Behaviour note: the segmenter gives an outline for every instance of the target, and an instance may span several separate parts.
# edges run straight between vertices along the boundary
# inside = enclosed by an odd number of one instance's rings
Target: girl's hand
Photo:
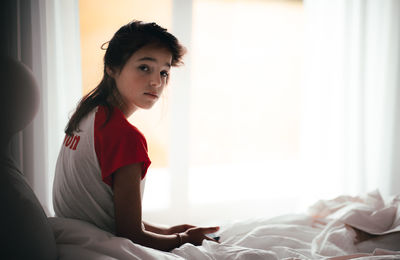
[[[191,228],[195,228],[195,226],[186,224],[181,224],[183,225],[179,225],[173,226],[171,227],[166,229],[165,234],[167,235],[171,235],[177,233],[182,233],[186,231]]]
[[[203,239],[210,240],[215,242],[219,242],[205,235],[208,234],[213,233],[219,230],[219,227],[209,227],[205,228],[201,227],[195,227],[187,230],[182,234],[181,235],[182,239],[182,243],[190,243],[197,246],[202,244]]]

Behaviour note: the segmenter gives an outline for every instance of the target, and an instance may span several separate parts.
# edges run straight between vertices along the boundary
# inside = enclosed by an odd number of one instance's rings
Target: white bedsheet
[[[200,247],[186,244],[170,252],[163,252],[135,244],[129,240],[114,236],[86,222],[71,219],[57,218],[50,218],[54,231],[61,260],[66,259],[199,259],[247,259],[327,259],[338,260],[358,258],[362,260],[371,259],[400,259],[400,195],[385,203],[377,190],[363,196],[357,197],[342,196],[332,200],[320,201],[311,207],[308,214],[279,216],[271,219],[256,219],[233,223],[222,227],[220,233],[221,243],[206,241]]]

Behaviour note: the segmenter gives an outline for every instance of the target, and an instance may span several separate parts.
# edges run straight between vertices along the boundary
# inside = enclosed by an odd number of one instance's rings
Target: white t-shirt
[[[53,203],[56,216],[83,220],[91,223],[108,232],[115,233],[115,225],[112,180],[112,174],[118,169],[129,164],[142,163],[142,174],[141,191],[143,196],[144,184],[144,178],[151,162],[148,157],[146,140],[137,128],[130,124],[120,110],[114,107],[110,118],[107,122],[107,112],[105,107],[99,106],[82,119],[79,125],[79,131],[72,136],[66,135],[58,157],[53,188]]]

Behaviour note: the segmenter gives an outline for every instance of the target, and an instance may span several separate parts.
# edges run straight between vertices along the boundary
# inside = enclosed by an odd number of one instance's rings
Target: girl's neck
[[[124,106],[124,103],[122,106],[118,107],[127,119],[128,118],[137,110],[132,108],[130,109],[126,106]]]
[[[136,108],[129,108],[131,107],[127,106],[125,102],[123,102],[122,97],[121,98],[119,94],[117,91],[108,97],[108,103],[117,108],[123,113],[126,118],[129,118],[136,110]]]

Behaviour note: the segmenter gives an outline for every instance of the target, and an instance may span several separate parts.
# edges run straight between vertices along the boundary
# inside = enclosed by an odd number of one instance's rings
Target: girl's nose
[[[150,85],[156,87],[160,87],[162,83],[162,80],[161,75],[155,74],[157,75],[155,75],[151,78]]]

